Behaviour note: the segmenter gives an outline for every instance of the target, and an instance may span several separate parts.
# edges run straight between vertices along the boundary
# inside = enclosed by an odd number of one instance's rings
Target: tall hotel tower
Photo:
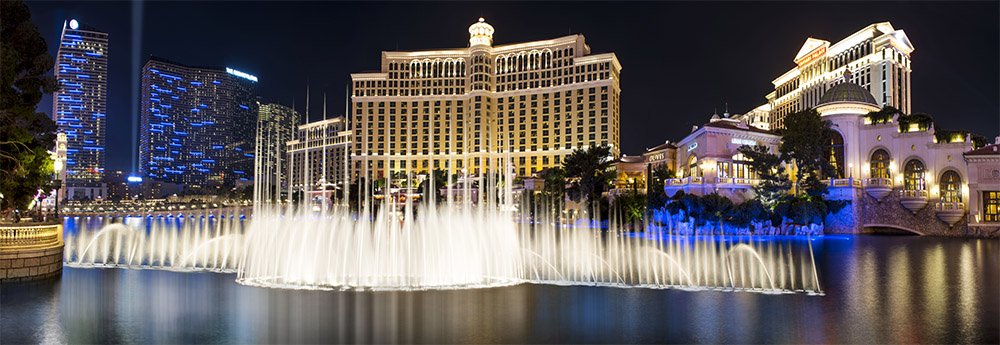
[[[64,23],[61,35],[54,74],[60,85],[60,90],[54,93],[52,118],[57,123],[59,132],[65,133],[67,140],[66,185],[66,199],[79,199],[85,197],[93,200],[106,198],[106,189],[102,185],[105,163],[105,145],[108,63],[108,34],[74,20]]]
[[[619,74],[621,66],[614,53],[592,54],[582,35],[572,35],[546,40],[493,46],[493,27],[480,18],[469,30],[470,40],[467,48],[414,51],[387,51],[382,53],[380,72],[352,74],[353,86],[350,109],[350,127],[353,131],[353,172],[379,176],[406,169],[420,173],[437,168],[456,173],[479,174],[500,164],[497,157],[510,153],[518,176],[524,176],[548,167],[559,166],[562,158],[577,148],[608,144],[616,157],[619,153]]]
[[[288,161],[286,157],[286,143],[292,140],[300,117],[298,112],[291,108],[277,103],[258,103],[258,111],[256,139],[255,176],[261,177],[255,181],[255,200],[262,200],[275,201],[280,200],[280,194],[286,187],[285,183],[288,170]]]
[[[776,90],[766,96],[768,103],[754,110],[769,110],[767,125],[770,129],[783,128],[784,118],[789,114],[816,106],[825,92],[838,83],[843,82],[844,71],[848,69],[853,77],[851,81],[863,87],[873,95],[880,106],[892,106],[908,114],[911,107],[910,91],[911,55],[914,49],[904,31],[894,29],[888,21],[870,25],[835,43],[809,37],[792,60],[797,66],[772,81]],[[761,128],[760,121],[748,121]]]
[[[142,69],[140,111],[141,122],[139,155],[141,171],[147,178],[194,187],[229,185],[252,179],[254,166],[255,131],[258,114],[256,95],[257,77],[231,68],[198,67],[185,65],[156,57],[150,57]]]

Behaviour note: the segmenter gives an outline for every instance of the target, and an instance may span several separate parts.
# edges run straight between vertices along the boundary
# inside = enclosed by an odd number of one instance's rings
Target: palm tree
[[[597,146],[584,149],[577,149],[563,159],[563,168],[565,175],[571,182],[569,192],[570,198],[576,201],[587,200],[591,202],[601,199],[601,195],[605,188],[613,180],[614,176],[608,170],[612,163],[609,146]]]

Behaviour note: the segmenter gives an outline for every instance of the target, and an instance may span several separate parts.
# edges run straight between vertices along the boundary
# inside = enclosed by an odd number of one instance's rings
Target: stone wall
[[[990,227],[978,227],[974,229],[970,229],[968,214],[951,227],[939,219],[934,209],[934,200],[929,201],[927,205],[914,214],[900,204],[899,189],[895,189],[880,201],[865,193],[861,196],[862,206],[861,219],[858,225],[859,229],[872,225],[887,226],[916,232],[923,235],[946,236],[994,237],[998,236],[997,230]],[[872,229],[863,229],[869,231]]]
[[[55,247],[33,249],[3,250],[0,254],[0,283],[5,283],[41,279],[57,276],[61,274],[63,262],[63,245]]]

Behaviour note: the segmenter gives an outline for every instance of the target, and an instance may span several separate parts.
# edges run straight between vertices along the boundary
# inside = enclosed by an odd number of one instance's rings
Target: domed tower
[[[489,24],[485,22],[484,18],[480,17],[478,21],[469,27],[470,36],[471,70],[469,74],[471,77],[471,90],[475,91],[479,90],[486,91],[492,90],[492,74],[493,70],[492,47],[494,28]]]
[[[480,17],[478,21],[469,27],[470,39],[470,48],[479,45],[491,46],[493,41],[492,38],[494,32],[494,28],[489,24],[485,22],[484,18]]]
[[[862,177],[860,170],[864,162],[863,155],[860,151],[860,144],[862,140],[860,130],[864,123],[864,116],[870,112],[879,110],[880,108],[874,96],[865,88],[853,82],[850,71],[845,71],[843,80],[839,83],[834,85],[821,96],[816,109],[823,119],[831,122],[831,128],[834,133],[831,140],[830,162],[834,165],[837,176],[830,176],[830,178],[858,178]]]

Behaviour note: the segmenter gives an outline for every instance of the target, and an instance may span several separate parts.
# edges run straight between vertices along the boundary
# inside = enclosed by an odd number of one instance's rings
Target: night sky
[[[764,103],[766,94],[774,90],[771,81],[794,66],[792,59],[808,36],[835,42],[870,24],[885,21],[906,32],[913,45],[912,112],[930,113],[944,129],[968,129],[991,140],[1000,133],[1000,45],[1000,6],[994,1],[961,3],[909,2],[879,3],[853,2],[626,3],[574,2],[518,3],[412,2],[399,3],[297,2],[147,2],[138,10],[133,2],[28,2],[33,18],[48,43],[50,54],[56,55],[62,22],[72,18],[109,33],[109,98],[106,170],[132,170],[136,146],[132,133],[138,122],[138,75],[150,53],[189,65],[226,66],[259,76],[258,92],[262,99],[292,105],[304,113],[307,78],[312,87],[310,119],[322,119],[322,93],[328,93],[329,117],[344,113],[345,92],[351,73],[379,69],[381,51],[467,47],[469,26],[482,16],[495,28],[494,45],[560,37],[572,33],[584,34],[594,53],[615,52],[622,65],[621,133],[623,153],[637,154],[666,140],[681,140],[693,126],[706,122],[716,108],[721,115],[728,101],[730,113],[742,113]],[[39,110],[51,114],[51,97],[39,104]]]

